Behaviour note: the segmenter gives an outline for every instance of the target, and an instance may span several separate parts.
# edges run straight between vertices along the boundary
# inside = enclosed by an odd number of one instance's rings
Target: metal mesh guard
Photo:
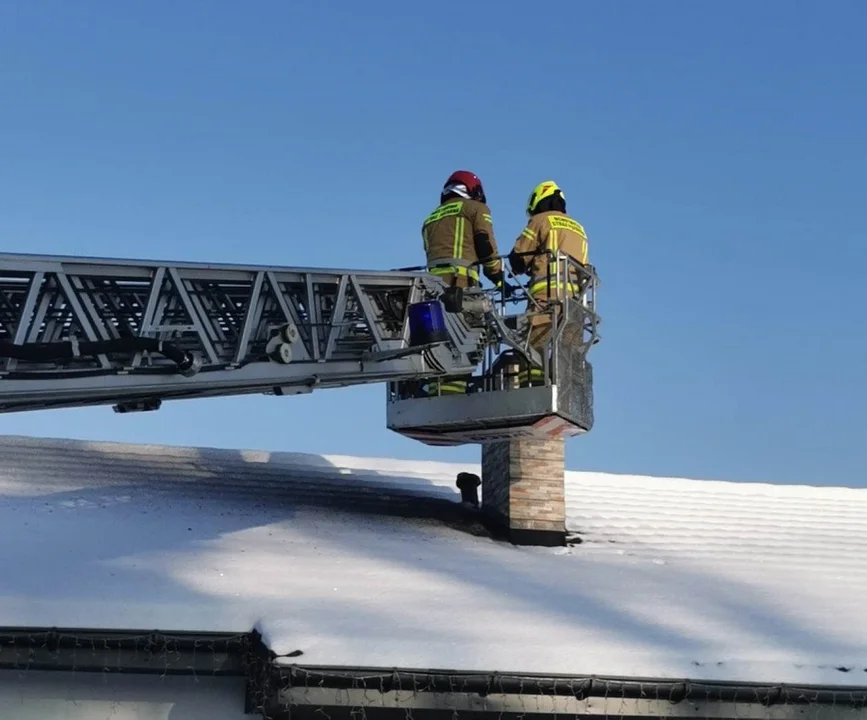
[[[556,381],[558,389],[557,405],[560,413],[572,422],[588,431],[592,428],[594,422],[593,405],[593,371],[591,363],[587,359],[586,352],[589,348],[589,342],[585,335],[586,312],[580,303],[570,300],[567,319],[557,346],[557,374]]]

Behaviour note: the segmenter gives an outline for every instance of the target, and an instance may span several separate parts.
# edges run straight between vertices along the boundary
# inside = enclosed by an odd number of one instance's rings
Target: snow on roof
[[[867,582],[867,490],[779,486],[578,473],[568,473],[569,526],[584,542],[566,549],[519,548],[452,527],[436,518],[459,499],[453,482],[458,471],[479,472],[478,466],[20,438],[0,438],[0,625],[246,632],[256,627],[276,653],[303,652],[290,661],[307,665],[422,668],[857,685],[867,679],[867,628],[862,620]]]

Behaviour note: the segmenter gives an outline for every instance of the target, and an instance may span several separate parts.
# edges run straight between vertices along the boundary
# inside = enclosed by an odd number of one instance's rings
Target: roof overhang
[[[449,670],[310,666],[293,663],[293,658],[276,657],[264,644],[259,633],[212,633],[44,628],[0,628],[0,670],[65,671],[155,675],[202,675],[246,678],[246,697],[238,699],[248,713],[275,720],[313,718],[385,720],[415,718],[489,718],[520,717],[526,720],[563,715],[598,717],[760,718],[827,717],[867,718],[867,687],[762,685],[745,682],[729,683],[680,679],[555,676]]]

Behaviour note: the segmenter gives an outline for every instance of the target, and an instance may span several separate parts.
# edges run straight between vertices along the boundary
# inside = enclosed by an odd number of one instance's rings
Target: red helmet
[[[442,194],[444,195],[450,192],[455,192],[462,196],[486,203],[486,198],[481,181],[478,176],[471,172],[463,170],[452,172],[444,185]]]

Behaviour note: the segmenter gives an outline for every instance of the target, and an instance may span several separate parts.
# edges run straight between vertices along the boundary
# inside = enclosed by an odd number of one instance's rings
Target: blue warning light
[[[443,307],[438,300],[415,303],[409,306],[408,311],[410,334],[410,346],[416,346],[446,341],[450,338],[445,324]]]

